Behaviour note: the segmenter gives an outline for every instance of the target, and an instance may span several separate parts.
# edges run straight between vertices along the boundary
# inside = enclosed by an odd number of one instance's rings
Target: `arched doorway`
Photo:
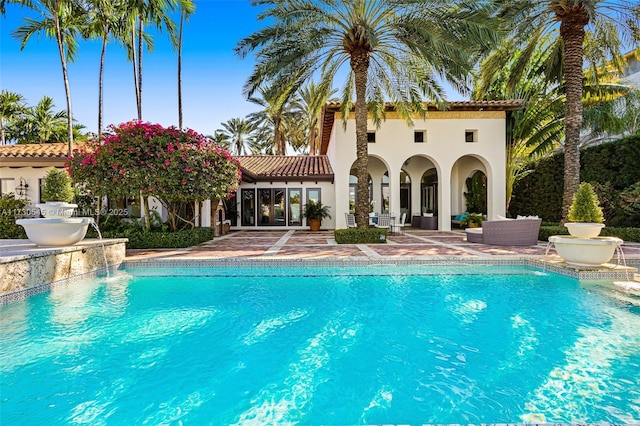
[[[400,173],[400,217],[405,213],[405,222],[411,218],[411,179],[409,175],[403,170]]]
[[[438,207],[438,178],[436,168],[431,168],[433,169],[426,170],[422,176],[421,181],[421,195],[420,193],[421,206],[420,213],[432,213],[437,217]]]

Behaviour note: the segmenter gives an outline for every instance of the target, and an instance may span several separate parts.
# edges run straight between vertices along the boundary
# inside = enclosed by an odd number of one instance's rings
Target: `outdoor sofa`
[[[536,245],[538,242],[538,235],[541,222],[540,218],[527,217],[523,218],[483,221],[481,228],[470,228],[466,229],[467,241],[470,242],[493,245],[522,246]]]

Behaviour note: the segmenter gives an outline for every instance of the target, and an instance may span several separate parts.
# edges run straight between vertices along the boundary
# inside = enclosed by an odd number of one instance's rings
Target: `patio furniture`
[[[378,222],[373,225],[377,228],[384,228],[389,230],[391,225],[391,219],[389,214],[387,213],[382,213],[377,216],[377,221]]]
[[[538,234],[541,223],[541,219],[525,218],[527,219],[511,219],[501,220],[483,221],[481,228],[470,228],[466,229],[467,241],[469,242],[486,244],[491,245],[521,246],[537,245],[538,241]]]
[[[432,230],[437,230],[438,228],[438,220],[437,216],[422,216],[421,221],[420,227],[421,229]]]
[[[391,226],[391,233],[394,234],[404,234],[404,230],[406,215],[406,213],[402,213],[401,217],[399,222],[392,221]]]
[[[461,228],[461,222],[470,214],[467,212],[463,212],[462,214],[456,215],[451,216],[451,226],[454,227]]]
[[[354,214],[346,213],[345,214],[347,228],[355,228],[357,227]]]
[[[416,228],[420,228],[421,226],[421,220],[422,216],[418,214],[414,214],[412,217],[411,226]]]

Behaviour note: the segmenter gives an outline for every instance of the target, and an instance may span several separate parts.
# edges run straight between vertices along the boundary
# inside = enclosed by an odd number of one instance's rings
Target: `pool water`
[[[225,424],[535,423],[637,423],[640,419],[640,308],[570,278],[523,267],[405,267],[384,266],[364,268],[126,269],[112,277],[77,283],[0,307],[0,424],[158,424],[162,423]]]

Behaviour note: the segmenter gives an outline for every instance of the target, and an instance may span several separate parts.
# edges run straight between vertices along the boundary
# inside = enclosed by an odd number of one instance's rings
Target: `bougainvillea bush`
[[[170,229],[175,230],[179,221],[191,222],[178,216],[179,207],[182,203],[226,199],[237,189],[241,177],[239,163],[224,149],[208,138],[192,130],[185,130],[137,121],[130,121],[110,128],[110,134],[101,144],[87,144],[76,149],[67,162],[67,167],[75,183],[84,183],[97,195],[116,197],[127,196],[139,192],[144,196],[152,196],[158,199],[168,211]]]

